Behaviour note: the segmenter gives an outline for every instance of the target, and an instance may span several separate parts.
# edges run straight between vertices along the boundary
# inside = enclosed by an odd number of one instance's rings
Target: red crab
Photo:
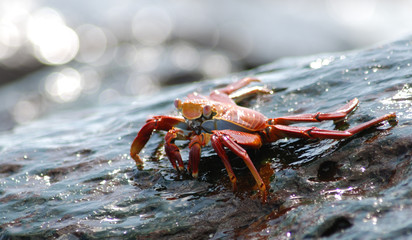
[[[302,114],[276,118],[268,118],[254,110],[239,106],[235,102],[231,94],[251,83],[260,80],[253,78],[245,78],[223,88],[212,91],[209,96],[203,96],[197,93],[189,94],[184,101],[176,99],[174,105],[184,117],[168,116],[155,116],[147,120],[145,124],[138,133],[131,146],[131,156],[135,161],[137,166],[141,169],[143,162],[138,154],[148,141],[153,131],[158,130],[167,131],[165,138],[165,151],[167,156],[174,168],[180,171],[184,171],[184,165],[178,147],[174,144],[174,140],[189,140],[189,155],[188,170],[192,172],[193,177],[198,177],[198,166],[201,154],[201,148],[210,142],[225,166],[234,190],[236,192],[236,177],[231,167],[225,148],[231,151],[241,158],[249,169],[256,181],[262,197],[262,201],[266,202],[266,187],[250,158],[244,148],[259,148],[264,144],[272,142],[285,137],[289,137],[313,139],[340,139],[347,138],[363,130],[373,126],[383,121],[396,119],[396,115],[392,113],[369,121],[344,131],[334,130],[325,130],[313,127],[288,126],[291,124],[301,122],[318,122],[326,120],[341,121],[358,105],[359,101],[355,98],[334,112],[326,113]],[[269,89],[263,88],[249,89],[238,96],[245,97],[261,92],[269,93]]]

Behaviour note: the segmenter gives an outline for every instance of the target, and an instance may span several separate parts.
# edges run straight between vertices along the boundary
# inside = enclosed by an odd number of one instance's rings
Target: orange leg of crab
[[[355,98],[342,107],[335,111],[330,113],[323,113],[319,112],[314,114],[302,114],[289,116],[270,119],[268,121],[269,124],[278,124],[287,125],[299,122],[318,122],[327,120],[331,120],[338,121],[344,119],[348,114],[354,110],[359,103],[359,99]]]
[[[314,127],[302,127],[279,125],[273,125],[269,127],[268,131],[271,136],[271,141],[274,140],[285,137],[308,138],[331,139],[342,139],[347,138],[366,129],[374,126],[386,120],[390,121],[396,118],[396,115],[393,113],[382,116],[369,121],[349,129],[344,131],[332,130],[325,130]]]
[[[227,155],[224,149],[223,145],[219,139],[220,138],[216,135],[212,135],[211,140],[212,146],[221,159],[227,171],[229,178],[232,183],[232,189],[234,192],[237,191],[237,179],[232,169]]]
[[[172,165],[176,170],[183,171],[184,169],[184,165],[181,156],[179,148],[173,142],[177,139],[187,139],[183,133],[183,131],[176,129],[172,128],[174,129],[169,130],[166,135],[165,138],[165,151],[168,158]]]
[[[190,149],[189,153],[189,157],[188,170],[192,172],[192,176],[196,178],[198,177],[198,168],[200,160],[201,154],[201,148],[206,145],[209,141],[210,137],[210,135],[206,133],[201,133],[203,134],[192,136],[189,145],[189,149]]]
[[[255,86],[253,87],[248,87],[248,88],[237,91],[230,94],[229,95],[230,98],[237,103],[241,102],[243,100],[256,95],[259,94],[269,94],[273,93],[273,91],[265,87],[261,86]]]
[[[260,82],[260,80],[255,78],[253,78],[247,77],[249,78],[244,78],[234,83],[230,84],[223,88],[217,89],[211,92],[210,94],[210,98],[216,101],[223,102],[223,103],[232,104],[236,105],[236,104],[229,95],[234,92],[246,86],[252,82]],[[261,88],[259,89],[253,89],[242,94],[242,96],[237,96],[240,97],[245,96],[260,92],[264,93],[268,93],[271,91],[265,88]]]
[[[218,131],[213,131],[214,138],[215,145],[220,146],[216,149],[218,154],[222,159],[224,163],[229,165],[226,154],[221,150],[223,149],[220,143],[222,144],[242,159],[245,163],[249,170],[252,174],[256,181],[262,197],[262,201],[266,203],[266,187],[254,165],[246,151],[242,146],[245,146],[253,148],[259,148],[262,144],[261,139],[259,135],[231,130],[222,130]],[[231,167],[227,169],[229,173],[233,174]]]
[[[228,95],[248,85],[252,82],[260,82],[260,80],[256,78],[247,77],[247,78],[240,79],[239,81],[233,83],[226,86],[226,87],[215,90],[221,93]]]
[[[133,142],[131,146],[130,153],[131,157],[135,160],[137,167],[140,168],[143,166],[143,162],[138,155],[142,149],[149,140],[153,130],[163,130],[167,131],[171,129],[180,123],[184,123],[184,119],[175,117],[163,116],[154,116],[146,121],[146,124],[141,128]]]

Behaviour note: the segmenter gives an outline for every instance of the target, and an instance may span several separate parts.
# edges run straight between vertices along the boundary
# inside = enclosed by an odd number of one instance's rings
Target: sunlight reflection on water
[[[33,13],[29,18],[27,25],[27,34],[28,38],[32,43],[34,47],[34,54],[38,60],[46,64],[64,64],[72,60],[77,54],[79,47],[79,40],[76,32],[65,24],[62,16],[56,10],[49,8],[41,8]]]

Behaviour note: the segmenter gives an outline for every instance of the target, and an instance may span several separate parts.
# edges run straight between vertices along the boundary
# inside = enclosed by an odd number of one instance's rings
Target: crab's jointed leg
[[[248,85],[252,82],[260,82],[260,80],[256,78],[247,77],[247,78],[240,79],[240,80],[231,84],[230,84],[223,88],[218,89],[212,92],[211,94],[213,94],[213,92],[217,92],[222,93],[228,95]]]
[[[366,129],[374,126],[386,120],[390,121],[396,118],[396,115],[393,113],[382,116],[369,121],[344,131],[334,130],[325,130],[314,127],[299,127],[295,126],[275,125],[270,126],[267,130],[268,134],[269,141],[275,141],[281,138],[286,137],[307,138],[316,139],[342,139],[347,138]]]
[[[168,158],[172,165],[176,170],[183,171],[184,169],[184,165],[181,156],[179,148],[175,145],[174,141],[177,140],[187,140],[187,138],[184,134],[183,131],[178,129],[172,128],[172,129],[168,131],[165,137],[165,151]]]
[[[266,94],[272,92],[268,89],[263,87],[257,88],[246,89],[245,92],[242,93],[238,95],[231,96],[229,95],[240,89],[246,86],[252,82],[260,82],[260,80],[255,78],[253,78],[247,77],[249,78],[244,78],[234,83],[230,84],[223,88],[217,89],[211,92],[210,94],[210,98],[216,101],[222,102],[230,104],[236,105],[235,101],[231,98],[241,99],[250,95],[260,93],[264,93]]]
[[[154,116],[146,121],[146,124],[141,128],[133,142],[131,146],[130,153],[131,157],[135,160],[137,167],[140,168],[143,166],[143,162],[138,155],[142,149],[149,140],[153,130],[163,130],[168,131],[174,127],[180,124],[185,124],[185,120],[183,118],[167,116]]]
[[[238,156],[243,160],[255,179],[261,194],[263,202],[266,202],[266,187],[254,165],[246,151],[242,146],[245,146],[253,148],[257,148],[261,147],[262,143],[261,139],[259,135],[231,130],[220,130],[212,132],[215,137],[212,138],[214,143],[214,147],[217,146],[215,149],[225,165],[229,175],[233,174],[234,175],[229,163],[226,155],[222,149],[222,144]],[[234,189],[236,188],[234,185]]]
[[[237,179],[232,169],[227,155],[224,149],[224,147],[219,138],[217,135],[212,135],[211,140],[211,142],[212,146],[221,159],[225,167],[228,174],[230,180],[232,184],[232,189],[234,192],[237,191]]]
[[[189,149],[190,149],[189,153],[189,157],[188,170],[192,172],[192,176],[196,178],[198,177],[198,168],[200,160],[201,154],[201,148],[210,142],[210,134],[206,133],[200,133],[202,134],[192,136],[189,145]]]
[[[253,86],[255,87],[250,87],[240,90],[237,91],[230,94],[229,93],[229,97],[237,103],[241,102],[243,100],[256,95],[259,94],[269,94],[273,93],[273,91],[265,87],[261,86]]]
[[[330,113],[322,113],[320,112],[312,114],[302,114],[289,116],[270,119],[268,121],[269,124],[278,124],[287,125],[300,122],[318,122],[327,120],[331,120],[338,121],[344,119],[348,114],[354,110],[359,103],[359,99],[355,98],[342,107],[335,111]]]

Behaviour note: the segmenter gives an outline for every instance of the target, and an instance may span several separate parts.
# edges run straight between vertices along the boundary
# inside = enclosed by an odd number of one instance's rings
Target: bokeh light
[[[32,7],[30,1],[1,1],[0,4],[0,59],[6,59],[14,55],[17,50],[23,45],[24,39],[23,26],[27,18],[29,10]]]
[[[13,109],[12,114],[16,122],[21,124],[25,124],[31,121],[36,118],[39,114],[40,112],[39,105],[31,101],[25,100],[21,100],[16,103],[16,104]]]
[[[80,95],[83,89],[83,81],[79,72],[72,68],[65,68],[59,72],[55,72],[49,75],[46,80],[45,84],[45,88],[46,92],[50,98],[54,101],[62,103],[67,102],[71,102],[77,99]]]
[[[188,43],[179,43],[179,44],[173,47],[171,55],[172,61],[176,67],[177,67],[184,70],[188,70],[188,71],[196,69],[198,67],[200,60],[200,54],[198,50],[195,47]]]
[[[21,41],[21,36],[20,32],[17,27],[13,24],[9,23],[5,23],[0,21],[0,59],[4,59],[9,57],[13,55],[18,49],[20,47]]]
[[[76,31],[78,34],[80,43],[79,52],[76,58],[77,61],[85,63],[92,63],[98,60],[102,57],[105,52],[107,47],[108,41],[107,37],[104,31],[100,28],[94,25],[89,24],[85,24],[76,29]]]
[[[32,43],[34,48],[34,53],[37,59],[42,63],[55,65],[60,64],[64,64],[72,60],[77,54],[79,47],[79,40],[75,31],[67,26],[66,26],[62,17],[58,12],[50,8],[43,8],[38,10],[32,14],[27,24],[27,34],[29,39]]]
[[[142,72],[146,72],[155,70],[158,65],[161,58],[162,50],[164,50],[160,47],[140,47],[135,53],[135,61],[134,59],[135,65],[135,70]]]
[[[231,67],[232,67],[229,59],[227,56],[220,54],[211,54],[207,56],[206,56],[203,61],[201,67],[202,70],[205,75],[209,77],[217,77],[222,76],[227,74],[231,71]]]
[[[151,46],[160,44],[164,42],[168,38],[172,31],[173,25],[171,18],[165,9],[154,6],[150,6],[139,10],[133,19],[132,28],[133,33],[136,39],[142,44]]]
[[[100,89],[102,80],[100,75],[95,69],[88,67],[84,67],[79,70],[81,77],[81,78],[83,89],[82,87],[82,92],[86,94],[91,94],[95,93]]]
[[[110,88],[107,88],[99,94],[99,100],[98,102],[102,104],[109,104],[114,101],[118,99],[120,95],[118,91],[114,89]]]
[[[115,58],[116,63],[120,65],[121,66],[129,66],[135,63],[136,59],[137,48],[135,45],[128,43],[118,45]]]
[[[142,75],[136,75],[138,76],[133,75],[129,78],[126,84],[126,89],[128,89],[128,92],[135,95],[146,94],[153,92],[159,88],[158,81],[158,79],[152,76],[144,74],[140,74]]]

